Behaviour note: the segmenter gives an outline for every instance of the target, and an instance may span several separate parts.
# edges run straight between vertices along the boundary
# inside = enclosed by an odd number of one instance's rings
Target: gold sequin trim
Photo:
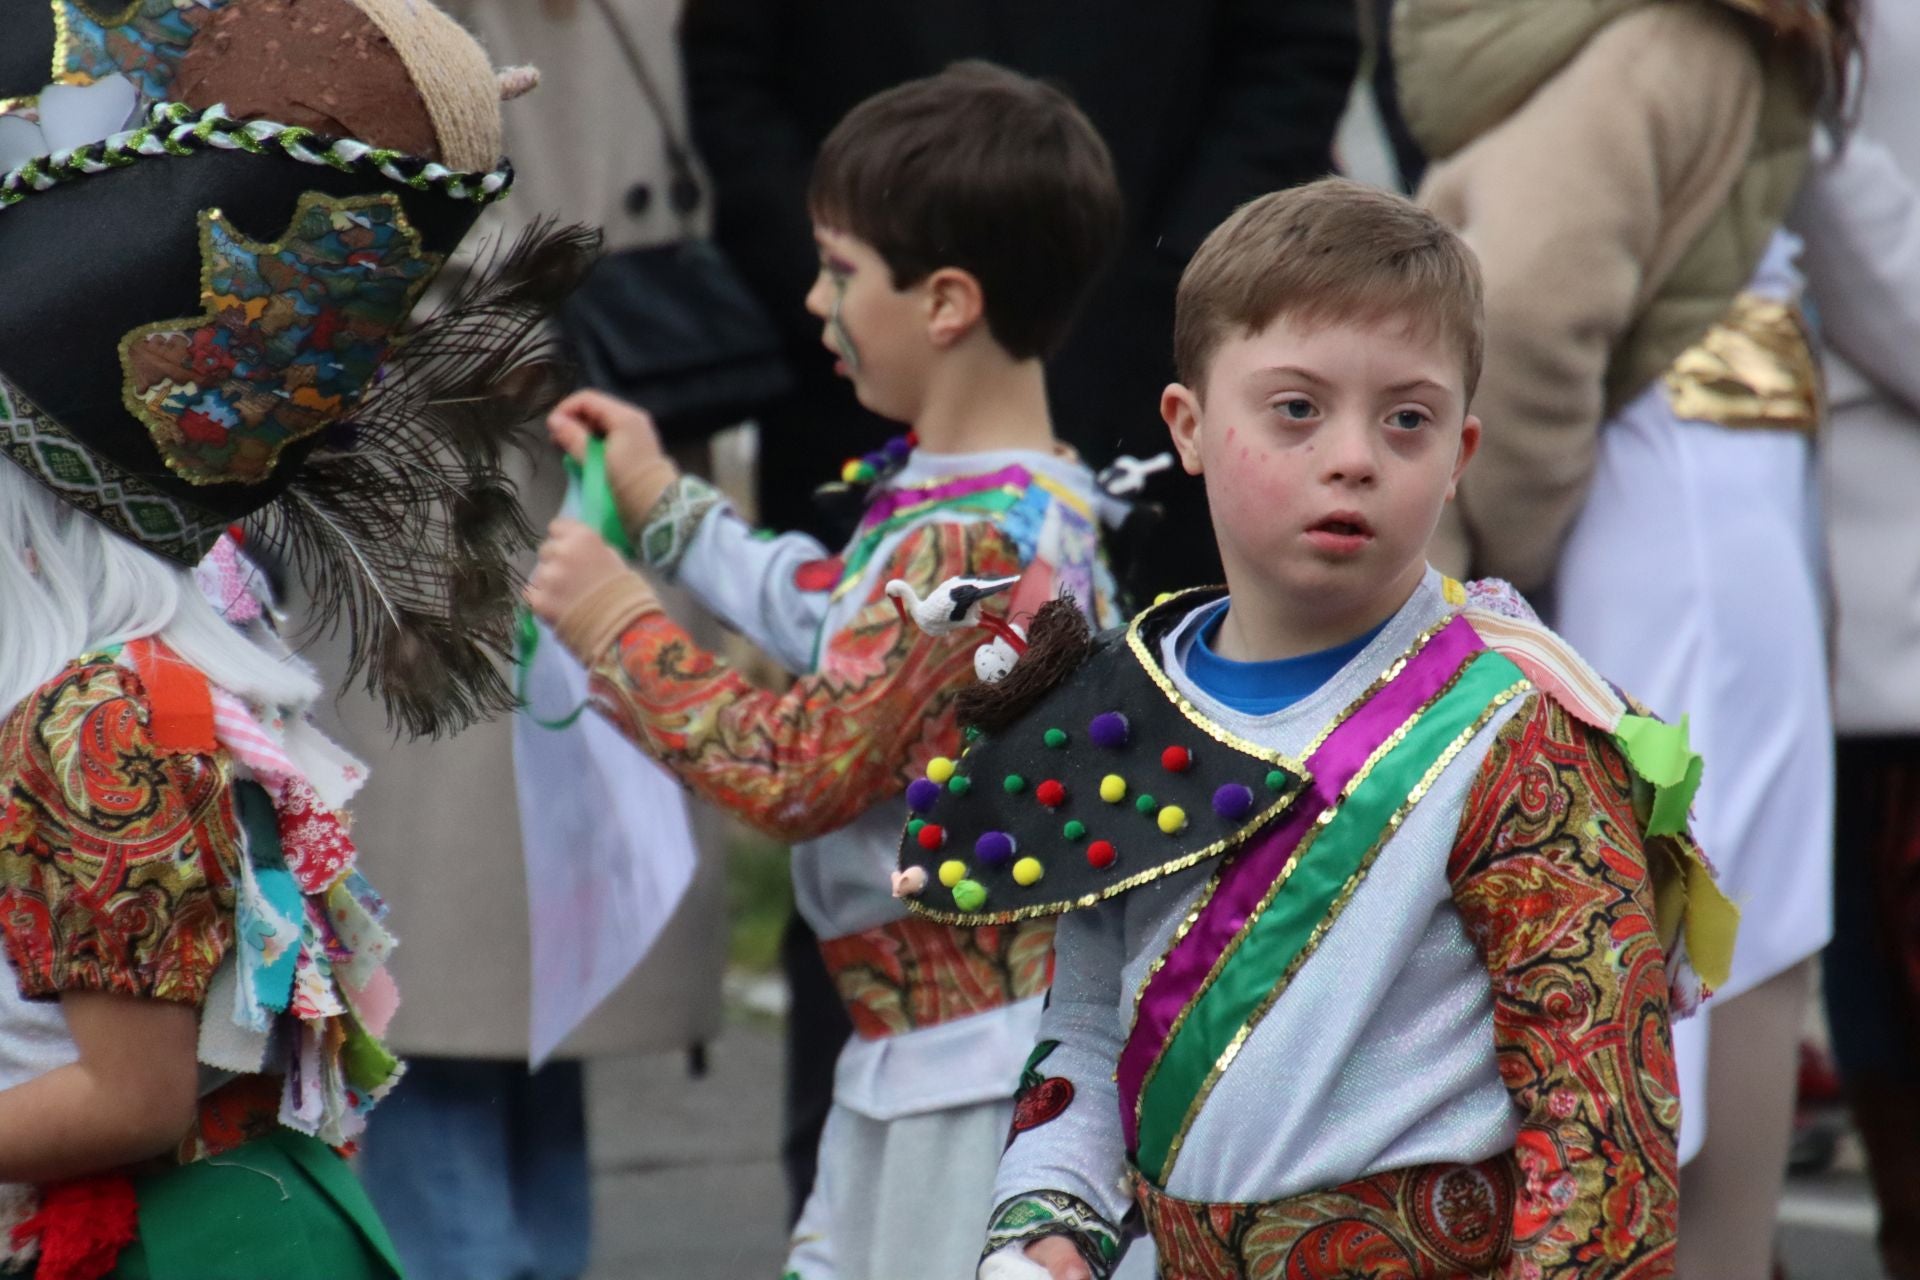
[[[1726,427],[1816,432],[1822,416],[1822,379],[1797,305],[1751,293],[1738,295],[1726,315],[1674,361],[1664,378],[1674,412],[1682,419],[1707,422]]]
[[[1294,759],[1240,738],[1212,722],[1181,695],[1150,654],[1140,634],[1143,622],[1194,597],[1223,590],[1217,586],[1191,589],[1168,597],[1139,615],[1129,625],[1127,639],[1132,654],[1165,696],[1194,724],[1221,743],[1285,770],[1294,779],[1269,805],[1223,837],[1199,849],[1161,863],[1075,899],[1033,905],[1002,912],[961,913],[931,908],[912,896],[901,900],[912,914],[943,924],[975,926],[1012,923],[1082,909],[1140,886],[1187,869],[1241,843],[1288,808],[1312,780],[1308,770]]]

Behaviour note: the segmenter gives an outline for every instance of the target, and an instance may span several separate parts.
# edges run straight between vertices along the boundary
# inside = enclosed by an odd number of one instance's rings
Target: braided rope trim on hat
[[[308,129],[261,121],[236,122],[218,105],[199,113],[181,103],[158,103],[151,108],[146,125],[104,140],[29,161],[0,178],[0,210],[68,182],[124,168],[144,158],[189,155],[205,149],[234,150],[257,154],[277,153],[298,162],[348,172],[373,170],[394,183],[485,206],[505,197],[513,183],[513,169],[506,163],[487,173],[462,172],[400,152],[349,139],[327,138]]]

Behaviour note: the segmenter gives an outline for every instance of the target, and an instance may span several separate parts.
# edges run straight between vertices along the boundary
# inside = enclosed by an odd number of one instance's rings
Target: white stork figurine
[[[904,621],[910,621],[931,636],[947,636],[965,629],[984,629],[994,638],[975,652],[976,677],[990,684],[1006,676],[1026,650],[1025,632],[1013,624],[983,612],[984,601],[1011,588],[1020,580],[1016,575],[998,579],[951,578],[943,582],[924,600],[906,580],[894,579],[887,584],[886,592]]]

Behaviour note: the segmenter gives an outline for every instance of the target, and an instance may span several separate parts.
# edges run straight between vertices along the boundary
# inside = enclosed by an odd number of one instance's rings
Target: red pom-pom
[[[1166,770],[1177,773],[1184,772],[1191,766],[1191,754],[1186,748],[1179,746],[1169,746],[1161,753],[1161,763]]]
[[[1113,864],[1117,857],[1117,851],[1111,842],[1104,840],[1097,840],[1088,846],[1086,853],[1089,864],[1096,869],[1105,869]]]
[[[38,1238],[40,1253],[35,1276],[43,1280],[100,1280],[114,1271],[120,1252],[137,1238],[138,1210],[132,1182],[122,1174],[103,1174],[42,1186],[39,1211],[12,1228],[12,1242],[16,1248],[29,1240]]]
[[[946,834],[943,827],[937,824],[929,823],[920,829],[917,839],[922,848],[929,851],[934,851],[943,847],[946,840]]]
[[[1039,784],[1035,791],[1035,797],[1044,807],[1055,808],[1064,803],[1066,796],[1066,790],[1063,784],[1056,780],[1049,779]]]

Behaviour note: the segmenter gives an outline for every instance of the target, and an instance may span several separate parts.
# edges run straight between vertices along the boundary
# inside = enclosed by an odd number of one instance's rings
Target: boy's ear
[[[984,319],[984,292],[978,278],[964,269],[948,267],[935,270],[924,282],[928,304],[928,335],[937,348],[949,347],[966,337]]]
[[[1176,382],[1168,385],[1163,391],[1160,407],[1163,418],[1170,430],[1175,449],[1187,474],[1197,476],[1203,474],[1200,445],[1202,422],[1201,406],[1197,395],[1186,385]]]
[[[1476,416],[1469,414],[1463,421],[1458,454],[1448,486],[1446,497],[1450,502],[1456,495],[1458,481],[1465,468],[1476,452],[1482,436],[1482,423]]]

